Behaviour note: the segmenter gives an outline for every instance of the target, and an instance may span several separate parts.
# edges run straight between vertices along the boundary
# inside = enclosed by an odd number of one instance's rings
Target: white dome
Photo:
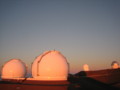
[[[86,64],[84,64],[83,67],[84,71],[89,71],[89,66]]]
[[[119,67],[119,63],[117,61],[113,61],[111,65],[112,67],[112,69],[118,69]]]
[[[24,63],[20,60],[16,59],[13,59],[5,63],[2,69],[2,78],[24,78],[26,73],[26,67]]]
[[[32,67],[32,74],[33,78],[37,79],[38,80],[67,80],[68,72],[68,64],[66,59],[60,52],[53,50],[55,51],[49,51],[44,53],[36,58],[37,59],[33,62]]]
[[[114,63],[112,67],[114,69],[118,69],[119,67],[118,63]]]

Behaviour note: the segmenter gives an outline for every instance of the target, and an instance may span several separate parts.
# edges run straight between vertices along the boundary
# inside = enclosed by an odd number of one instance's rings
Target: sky
[[[70,73],[76,73],[83,70],[83,65],[88,63],[90,70],[95,70],[106,69],[111,68],[112,61],[116,61],[120,64],[120,0],[0,0],[0,69],[4,65],[6,61],[16,58],[16,59],[20,59],[27,64],[30,71],[31,65],[35,58],[44,52],[50,50],[57,50],[61,52],[67,59],[70,65]]]

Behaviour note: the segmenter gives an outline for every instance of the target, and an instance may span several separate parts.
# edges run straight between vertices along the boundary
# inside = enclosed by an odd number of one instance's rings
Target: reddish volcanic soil
[[[0,90],[67,90],[68,84],[70,84],[66,81],[53,81],[55,82],[51,81],[34,81],[29,80],[25,81],[21,83],[16,82],[15,84],[15,81],[10,82],[6,81],[2,81],[0,85]]]
[[[74,75],[70,74],[69,73],[68,81],[46,81],[32,80],[28,79],[16,80],[9,80],[5,79],[1,81],[0,82],[0,90],[89,90],[87,89],[94,90],[120,90],[120,69],[116,69],[112,70],[108,69],[107,70],[91,71],[84,72],[84,71],[78,73]]]

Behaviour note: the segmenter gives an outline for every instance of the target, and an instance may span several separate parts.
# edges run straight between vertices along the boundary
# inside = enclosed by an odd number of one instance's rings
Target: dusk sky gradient
[[[83,64],[88,64],[91,70],[106,69],[111,68],[112,61],[118,61],[120,64],[120,0],[0,0],[0,69],[4,63],[9,60],[15,58],[20,59],[27,64],[30,69],[32,63],[35,59],[38,56],[45,51],[52,50],[57,50],[61,52],[67,59],[70,65],[70,72],[73,73],[83,70]]]

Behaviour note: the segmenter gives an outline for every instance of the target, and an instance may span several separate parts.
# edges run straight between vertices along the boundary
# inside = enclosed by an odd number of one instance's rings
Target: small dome
[[[32,65],[32,74],[33,78],[40,80],[67,80],[68,72],[68,64],[66,59],[60,52],[53,50],[55,51],[48,51],[44,53],[36,58]]]
[[[16,59],[13,59],[5,63],[2,69],[2,78],[24,78],[26,73],[26,67],[24,63],[20,60]]]
[[[83,67],[84,71],[89,71],[89,66],[86,64],[84,64]]]
[[[119,63],[117,61],[113,61],[111,65],[112,67],[112,69],[118,69],[119,67]]]

